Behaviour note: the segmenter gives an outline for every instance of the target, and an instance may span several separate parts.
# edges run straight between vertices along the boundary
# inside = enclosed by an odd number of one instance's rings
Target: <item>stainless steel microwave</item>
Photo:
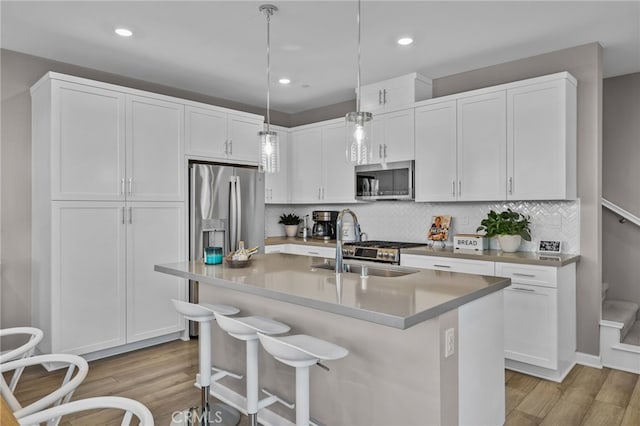
[[[412,200],[415,198],[414,185],[414,160],[409,161],[393,162],[382,164],[377,164],[359,165],[355,167],[355,191],[357,200],[373,201],[384,200]]]

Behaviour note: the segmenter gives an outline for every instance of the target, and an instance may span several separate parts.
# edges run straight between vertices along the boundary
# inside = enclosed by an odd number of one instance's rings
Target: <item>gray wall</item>
[[[594,355],[599,354],[599,325],[601,306],[602,247],[601,220],[602,166],[602,123],[602,48],[598,43],[592,43],[480,69],[434,80],[433,84],[434,96],[440,96],[509,82],[562,71],[569,71],[578,81],[578,196],[581,202],[580,247],[581,258],[577,270],[577,351]]]
[[[640,72],[629,75],[606,79],[603,86],[603,197],[616,204],[635,215],[640,216],[640,124]],[[631,223],[619,224],[618,216],[603,208],[603,279],[610,284],[609,298],[622,299],[640,303],[640,228]]]

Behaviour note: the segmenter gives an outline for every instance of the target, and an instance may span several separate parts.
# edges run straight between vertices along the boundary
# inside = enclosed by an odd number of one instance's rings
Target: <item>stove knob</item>
[[[388,258],[390,254],[388,252],[384,252],[383,255],[384,258]]]
[[[382,258],[384,255],[384,253],[380,251],[377,252],[377,257],[380,258]]]

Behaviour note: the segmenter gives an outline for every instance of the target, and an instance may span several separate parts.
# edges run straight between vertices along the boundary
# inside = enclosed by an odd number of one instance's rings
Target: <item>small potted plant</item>
[[[301,220],[301,218],[294,213],[288,214],[282,214],[280,217],[279,223],[284,225],[285,231],[287,237],[295,237],[298,231],[298,226]]]
[[[477,229],[477,231],[484,231],[487,238],[497,236],[501,250],[505,252],[517,252],[522,240],[531,241],[530,227],[530,216],[526,216],[518,212],[508,209],[505,211],[498,213],[492,210],[488,213],[487,217],[481,221],[481,225]]]

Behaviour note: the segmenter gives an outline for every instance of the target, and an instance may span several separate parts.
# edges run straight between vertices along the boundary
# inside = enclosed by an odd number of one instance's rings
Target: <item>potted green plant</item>
[[[492,210],[488,213],[487,217],[481,221],[481,225],[477,229],[477,231],[485,231],[486,238],[490,238],[497,236],[501,250],[505,252],[514,252],[518,250],[522,240],[531,241],[530,227],[530,216],[526,216],[518,212],[507,209],[508,210],[498,213]]]
[[[298,231],[298,226],[301,220],[301,218],[294,213],[288,214],[282,214],[280,217],[279,223],[284,225],[285,231],[287,237],[295,237]]]

